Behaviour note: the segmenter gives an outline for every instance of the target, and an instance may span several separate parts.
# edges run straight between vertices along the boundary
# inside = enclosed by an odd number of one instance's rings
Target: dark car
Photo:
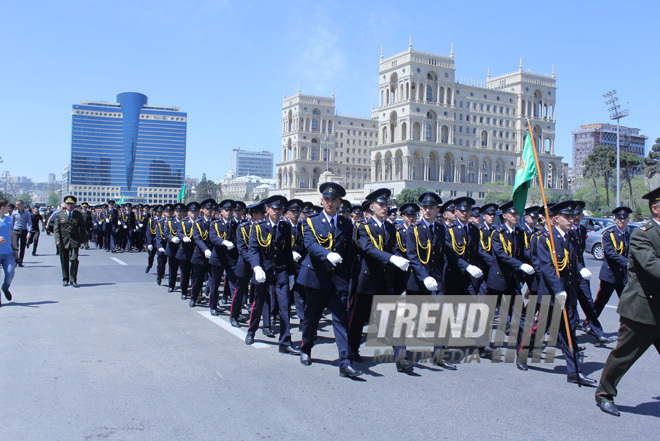
[[[590,253],[597,260],[602,261],[604,258],[604,252],[602,244],[602,236],[604,231],[610,227],[606,227],[600,229],[596,231],[588,231],[586,241],[585,252]],[[627,227],[630,235],[635,229],[644,224],[643,222],[636,222],[632,223],[629,223]]]
[[[610,219],[598,218],[594,218],[586,216],[582,219],[581,224],[586,227],[588,232],[595,231],[614,225],[614,222]]]

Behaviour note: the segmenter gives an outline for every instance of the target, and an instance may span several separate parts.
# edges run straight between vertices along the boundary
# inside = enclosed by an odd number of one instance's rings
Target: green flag
[[[178,202],[182,202],[183,199],[185,195],[185,190],[186,186],[185,183],[183,184],[178,196]]]
[[[124,203],[124,199],[123,194],[118,201],[118,204],[122,204]]]
[[[527,197],[528,190],[534,177],[538,174],[536,167],[532,139],[530,132],[528,129],[522,155],[518,160],[512,197],[515,208],[520,215],[524,213]]]

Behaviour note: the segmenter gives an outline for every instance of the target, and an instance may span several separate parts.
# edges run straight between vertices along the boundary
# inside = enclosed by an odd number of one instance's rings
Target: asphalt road
[[[399,374],[392,363],[374,363],[368,347],[362,351],[367,361],[356,365],[367,373],[359,382],[339,377],[331,325],[322,321],[321,339],[313,352],[314,365],[304,368],[297,357],[278,353],[276,341],[257,334],[260,344],[249,347],[243,343],[244,327],[235,336],[226,315],[212,321],[207,308],[189,308],[177,292],[173,294],[155,284],[155,271],[145,275],[146,253],[111,254],[93,249],[81,252],[80,288],[63,287],[52,237],[43,235],[38,257],[27,256],[25,268],[18,268],[12,289],[15,300],[0,307],[0,405],[0,440],[107,440],[310,439],[487,439],[592,440],[615,439],[657,439],[660,414],[659,355],[649,349],[620,383],[616,402],[622,412],[620,419],[604,414],[595,406],[594,389],[567,384],[562,356],[553,364],[536,364],[527,372],[518,371],[513,364],[469,363],[450,373],[427,364],[416,368],[413,375]],[[586,346],[584,365],[587,374],[597,379],[610,349],[595,347],[588,336],[580,334],[579,341]],[[619,326],[614,297],[602,317],[607,335],[613,335]],[[596,279],[600,264],[587,255],[589,266]],[[295,326],[294,341],[299,342],[300,334]]]

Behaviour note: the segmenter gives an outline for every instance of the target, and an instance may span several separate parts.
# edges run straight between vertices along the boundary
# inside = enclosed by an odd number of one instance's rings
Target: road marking
[[[128,264],[119,259],[115,257],[111,257],[111,261],[112,260],[116,262],[121,265],[128,265]]]
[[[244,341],[246,337],[247,333],[241,329],[233,327],[233,326],[221,317],[216,316],[212,316],[209,311],[199,311],[198,313],[235,336]],[[256,342],[250,346],[259,349],[268,348],[272,346],[264,343]]]
[[[617,307],[618,306],[606,305],[606,307],[616,309]]]

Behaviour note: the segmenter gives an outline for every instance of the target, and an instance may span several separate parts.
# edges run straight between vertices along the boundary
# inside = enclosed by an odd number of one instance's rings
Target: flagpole
[[[548,207],[539,162],[534,138],[529,118],[527,118],[529,136],[530,136],[533,149],[536,167],[539,179],[539,184],[541,191],[542,199],[547,221],[551,248],[551,255],[557,276],[560,278],[560,272],[558,266],[556,251]],[[577,369],[577,360],[575,360],[575,356],[567,313],[568,298],[564,303],[562,311],[571,355],[574,359]],[[578,385],[580,385],[579,375],[578,378]]]

